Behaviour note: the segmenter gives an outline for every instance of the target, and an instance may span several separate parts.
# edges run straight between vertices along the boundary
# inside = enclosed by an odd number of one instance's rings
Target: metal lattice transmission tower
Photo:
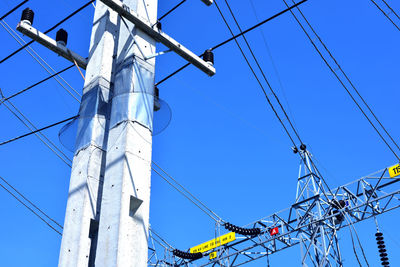
[[[318,172],[312,161],[310,152],[306,150],[300,151],[302,159],[300,164],[296,195],[296,200],[294,206],[299,229],[298,236],[300,241],[301,259],[302,266],[342,266],[342,262],[337,235],[337,227],[334,223],[339,223],[344,218],[337,209],[333,209],[331,202],[328,198],[326,192],[330,190],[324,187],[324,183],[323,178],[318,175]],[[330,220],[323,220],[328,212],[337,213],[337,216]]]

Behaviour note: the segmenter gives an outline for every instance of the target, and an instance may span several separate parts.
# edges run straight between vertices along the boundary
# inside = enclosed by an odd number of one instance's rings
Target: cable
[[[23,119],[27,122],[36,130],[37,130],[37,127],[21,112],[15,105],[10,102],[12,101],[8,101],[8,105],[9,104],[13,107],[15,111],[21,115]],[[46,136],[42,133],[39,134],[41,135],[55,148],[69,161],[71,161],[70,160],[67,155],[65,155],[63,151],[59,148]],[[24,123],[30,130],[32,130],[28,125]],[[18,118],[20,119],[19,116]]]
[[[29,1],[30,0],[24,0],[24,1],[20,3],[5,14],[1,17],[0,16],[0,20],[2,20],[6,18],[7,16],[11,14],[15,11],[20,7]]]
[[[233,36],[222,42],[216,45],[210,49],[211,51],[216,49],[228,43],[233,40],[234,40],[242,35],[247,33],[272,20],[287,12],[296,7],[308,1],[309,0],[303,0],[286,9],[279,12],[274,15],[247,29],[241,33]],[[164,82],[187,67],[191,64],[187,63],[172,73],[155,84],[156,86]],[[201,53],[200,58],[202,55]]]
[[[303,13],[300,8],[297,8],[297,9],[307,24],[318,39],[324,48],[342,73],[353,89],[375,119],[398,149],[400,150],[400,146],[397,143],[392,137],[372,110],[372,109],[365,100],[360,93],[341,66],[321,38],[314,28],[310,23]]]
[[[267,78],[254,53],[245,35],[242,35],[243,38],[255,62],[269,88],[275,99],[278,103],[286,118],[290,125],[290,126],[297,137],[301,144],[303,143],[297,131],[287,113],[276,94]],[[230,13],[234,20],[240,32],[242,33],[242,30],[230,6],[227,0],[224,0],[230,12]],[[215,4],[217,5],[216,0],[215,0]],[[267,94],[266,93],[263,89],[265,95]],[[220,12],[220,13],[222,17],[222,13]]]
[[[57,23],[52,27],[45,31],[44,34],[46,34],[52,31],[66,21],[78,13],[89,5],[95,1],[96,0],[92,0],[82,6]],[[4,58],[0,60],[0,64],[2,63],[24,49],[36,41],[32,40],[16,50]]]
[[[21,90],[18,92],[8,97],[0,99],[0,105],[4,102],[17,96],[33,88],[50,79],[70,69],[76,65],[73,64],[68,67],[56,73],[51,75],[44,79],[43,79],[40,81],[25,88],[26,89]]]
[[[163,179],[175,189],[191,202],[195,205],[213,220],[216,222],[217,222],[221,221],[220,217],[216,216],[217,217],[213,217],[215,216],[213,212],[211,213],[207,211],[208,209],[205,205],[200,202],[198,203],[194,200],[188,196],[185,192],[187,192],[187,190],[183,189],[184,191],[178,188],[159,172],[153,167],[152,166],[152,170],[155,172]],[[183,188],[182,186],[179,187]],[[191,195],[190,192],[189,195]]]
[[[293,113],[290,107],[288,99],[286,95],[286,90],[281,78],[281,76],[279,72],[270,48],[268,44],[267,39],[262,28],[259,28],[259,31],[261,34],[263,41],[265,47],[272,66],[276,77],[278,81],[279,85],[280,88],[285,101],[289,112],[289,115],[291,115],[293,122],[294,125],[297,126],[296,125]],[[257,22],[259,22],[259,18],[257,14],[257,11],[253,0],[250,0],[251,7]]]
[[[79,116],[74,116],[69,118],[68,118],[58,122],[52,124],[39,129],[37,129],[28,133],[22,135],[11,139],[0,143],[0,146],[16,141],[20,139],[42,131],[53,127],[66,122],[74,119],[78,117]]]
[[[42,58],[41,58],[35,50],[29,46],[25,48],[26,50],[50,75],[56,71]],[[24,45],[21,43],[26,43],[8,24],[4,21],[0,21],[0,23],[13,38],[22,46]],[[78,102],[80,103],[80,100],[69,90],[55,77],[54,78],[55,80]],[[75,89],[60,76],[57,76],[66,84],[79,96],[81,96]],[[49,70],[41,63],[43,62],[46,66],[47,65],[50,70]],[[17,40],[19,38],[21,41]],[[27,50],[30,49],[31,51]],[[31,54],[34,53],[35,55]],[[40,62],[41,59],[42,62]]]
[[[276,117],[277,118],[284,129],[287,135],[291,141],[294,146],[296,146],[296,144],[288,130],[276,110],[269,98],[263,86],[258,77],[247,58],[245,54],[240,45],[236,39],[234,39],[234,40],[238,47],[240,51],[251,71],[253,75],[257,81],[262,90],[267,101],[274,113]],[[221,16],[229,30],[232,36],[234,36],[234,34],[226,20],[221,11],[216,1],[214,1],[215,5],[217,8]]]
[[[386,13],[374,0],[371,0],[371,1],[384,15],[397,29],[398,30],[400,31],[400,28]],[[396,13],[389,7],[394,13],[398,17]],[[387,6],[389,5],[385,2],[385,3]]]
[[[57,156],[67,165],[71,168],[71,161],[62,151],[62,150],[57,147],[51,140],[46,137],[43,133],[39,132],[39,134],[35,132],[34,134]],[[11,102],[7,102],[12,105],[16,111],[15,112],[5,103],[2,104],[19,120],[30,130],[33,132],[35,128],[37,131],[37,127],[26,118]],[[28,121],[31,125],[30,127],[16,112],[19,112],[18,113]],[[59,151],[60,152],[55,151],[46,141],[41,138],[45,138],[55,149]],[[64,157],[60,156],[61,153]],[[40,134],[42,137],[38,135]],[[7,142],[7,143],[11,140],[5,142]]]
[[[390,10],[400,21],[400,17],[394,10],[385,0],[381,0]]]
[[[63,226],[56,221],[48,215],[36,205],[33,203],[28,199],[20,192],[14,187],[10,184],[2,177],[0,175],[0,179],[4,182],[11,188],[26,201],[30,204],[46,217],[52,221],[62,229],[63,229]]]
[[[157,20],[160,21],[163,19],[176,9],[185,2],[187,1],[185,0],[183,0],[180,2],[168,11]]]
[[[371,125],[378,134],[379,136],[396,158],[400,161],[400,158],[388,143],[363,109],[354,97],[347,87],[333,68],[326,59],[311,37],[297,17],[292,10],[289,10],[303,31],[306,35],[313,46],[324,62],[337,79],[356,105],[361,112]],[[307,23],[324,47],[330,55],[334,60],[338,67],[352,86],[368,108],[378,122],[394,143],[400,149],[396,142],[393,139],[374,114],[371,109],[367,104],[353,84],[349,79],[328,49],[319,36],[315,31],[307,20]],[[297,9],[305,20],[306,20],[304,15],[298,7]],[[283,0],[286,6],[288,6],[287,0]]]
[[[23,205],[30,211],[34,214],[47,225],[53,230],[57,233],[62,236],[62,233],[53,226],[35,211],[21,200],[19,197],[14,194],[3,185],[0,182],[0,186],[7,192]],[[3,178],[2,178],[3,180],[5,179]]]
[[[205,204],[192,194],[182,185],[169,174],[162,168],[153,161],[152,160],[152,164],[156,166],[181,188],[187,193],[194,199],[198,202],[211,213],[221,221],[222,221],[221,217],[219,216],[213,211],[205,205]]]

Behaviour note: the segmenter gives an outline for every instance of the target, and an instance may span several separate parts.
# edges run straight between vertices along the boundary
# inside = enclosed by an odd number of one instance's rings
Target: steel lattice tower
[[[292,207],[296,210],[297,226],[299,228],[298,237],[300,240],[301,256],[302,258],[301,262],[303,266],[342,266],[342,262],[337,235],[337,226],[344,218],[340,210],[339,201],[331,201],[326,194],[330,189],[324,188],[325,184],[322,177],[317,173],[319,173],[312,161],[310,152],[305,149],[299,151],[302,159],[300,164],[295,203]],[[326,220],[326,214],[335,215],[331,220]]]

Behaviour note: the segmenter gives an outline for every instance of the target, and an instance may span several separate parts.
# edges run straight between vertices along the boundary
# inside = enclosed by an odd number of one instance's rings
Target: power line
[[[397,29],[398,30],[400,31],[400,28],[389,16],[376,2],[377,1],[372,0],[371,1],[384,15]],[[396,12],[394,12],[394,10],[383,0],[382,0],[393,13],[400,19]]]
[[[33,84],[8,97],[0,99],[0,105],[5,101],[6,101],[15,97],[33,88],[50,79],[70,69],[76,65],[73,64],[68,67],[64,69],[41,80],[40,81]]]
[[[275,75],[277,79],[285,101],[289,112],[289,115],[291,115],[293,123],[296,126],[294,115],[290,107],[288,99],[286,95],[286,90],[281,78],[281,76],[278,70],[277,64],[276,64],[269,45],[268,44],[267,39],[262,28],[259,28],[259,32],[260,32],[269,58],[274,71]],[[257,11],[253,0],[250,0],[251,7],[257,22],[259,22],[259,18],[257,14]]]
[[[44,70],[50,74],[55,73],[55,71],[35,50],[29,46],[28,47],[24,49],[31,55],[33,59],[39,63]],[[5,21],[0,21],[1,26],[22,46],[24,45],[21,43],[26,43]],[[80,100],[55,77],[54,78],[60,85],[65,90],[78,102],[80,102]],[[60,76],[58,74],[58,78],[59,78],[79,96],[81,96],[73,87]],[[48,67],[44,66],[44,63]]]
[[[226,44],[251,31],[276,18],[283,14],[300,5],[308,1],[309,0],[303,0],[299,2],[290,7],[285,9],[266,19],[247,29],[241,33],[237,34],[218,44],[211,48],[210,50],[214,50]],[[155,86],[156,86],[164,82],[184,69],[190,65],[190,63],[187,63],[164,78],[155,84]],[[199,57],[200,57],[204,56],[203,55],[202,53]]]
[[[400,21],[400,17],[395,11],[385,0],[381,0],[390,10]]]
[[[152,160],[152,164],[156,166],[181,188],[187,193],[194,199],[198,202],[206,209],[221,221],[222,221],[221,217],[216,214],[215,212],[208,207],[201,201],[196,197],[175,179],[162,168],[153,161]]]
[[[286,111],[272,87],[266,76],[255,55],[245,35],[242,35],[243,38],[254,60],[264,79],[267,84],[270,91],[279,105],[291,127],[296,136],[302,145],[302,143],[303,143],[298,133],[298,132],[294,126]],[[242,33],[242,30],[230,6],[227,0],[224,0],[240,32]],[[267,95],[264,89],[262,88],[265,95],[266,97]],[[220,14],[222,15],[221,11]]]
[[[217,214],[210,209],[203,203],[195,197],[186,189],[174,179],[166,172],[163,169],[153,162],[152,163],[152,164],[159,168],[162,172],[168,176],[173,182],[172,182],[155,168],[152,165],[152,170],[157,174],[176,190],[180,193],[191,202],[195,205],[213,220],[216,222],[220,222],[223,221]],[[174,185],[173,183],[174,181],[178,186]]]
[[[95,1],[96,0],[92,0],[90,1],[79,8],[57,23],[53,26],[44,32],[44,34],[46,34],[52,31],[63,23],[68,20],[81,11],[89,5]],[[18,53],[36,41],[32,40],[31,41],[27,43],[10,54],[4,58],[0,60],[0,64],[4,62]]]
[[[358,108],[374,129],[385,144],[398,160],[400,160],[400,158],[383,136],[358,102],[339,76],[332,66],[331,66],[307,31],[294,12],[290,10],[291,13],[319,55],[324,62],[342,86],[346,91]],[[350,85],[361,99],[376,120],[398,149],[400,150],[400,148],[374,113],[370,107],[366,102],[357,89],[346,74],[325,44],[301,11],[299,7],[295,7],[299,12],[310,28],[322,45],[329,55],[333,60]],[[286,6],[289,6],[286,0],[283,0]]]
[[[30,0],[24,0],[24,1],[20,3],[5,14],[1,17],[0,16],[0,20],[2,20],[6,18],[7,16],[11,14],[15,11],[20,7],[29,1]]]
[[[161,21],[163,19],[171,13],[181,5],[185,2],[187,1],[185,0],[183,0],[180,2],[172,8],[159,18],[158,17],[158,21]]]
[[[42,128],[38,129],[35,130],[17,137],[10,139],[6,141],[1,142],[0,145],[0,146],[16,141],[20,139],[42,131],[53,127],[66,122],[74,119],[78,117],[78,115],[71,117],[55,123],[49,125]]]
[[[290,133],[280,117],[271,101],[270,100],[262,84],[254,70],[240,45],[236,39],[233,39],[237,45],[241,53],[252,73],[262,90],[267,101],[269,105],[273,111],[276,117],[277,118],[284,129],[284,130],[294,146],[296,146],[296,142],[293,139]],[[217,8],[225,24],[228,28],[232,36],[235,36],[233,32],[225,18],[216,1],[214,1]]]
[[[62,235],[61,231],[58,230],[53,226],[44,218],[39,214],[34,209],[30,207],[25,203],[16,195],[13,193],[3,185],[0,182],[0,186],[8,193],[24,206],[41,220],[53,230],[60,235]],[[39,209],[37,209],[41,211],[41,213],[44,213],[47,218],[50,218],[50,216],[49,216]],[[1,178],[0,176],[1,180],[5,181],[5,180],[2,176]],[[38,206],[34,205],[32,206],[36,207]],[[51,219],[51,220],[55,222],[55,220]],[[31,203],[30,201],[27,202]],[[55,224],[59,225],[58,223]],[[24,199],[26,199],[25,196]]]
[[[0,179],[16,192],[19,195],[26,201],[41,213],[50,220],[52,221],[58,226],[62,229],[63,229],[62,225],[56,221],[47,214],[36,205],[28,199],[19,191],[8,182],[2,177],[0,175]]]
[[[34,133],[39,139],[44,144],[58,157],[68,166],[71,167],[71,160],[63,153],[61,149],[60,149],[48,138],[43,133],[39,132],[40,133]],[[38,129],[13,105],[9,102],[7,103],[9,103],[13,106],[16,111],[15,113],[6,103],[3,103],[4,106],[20,121],[26,126],[29,130],[34,131],[34,129]],[[16,112],[20,113],[20,115],[24,117],[31,125],[30,127]],[[48,141],[52,146],[49,145],[46,141],[42,139],[42,137]],[[64,157],[60,156],[61,153]],[[59,151],[55,151],[55,150],[55,149]]]

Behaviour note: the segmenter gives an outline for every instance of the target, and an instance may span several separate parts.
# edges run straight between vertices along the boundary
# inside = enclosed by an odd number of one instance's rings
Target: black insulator
[[[212,49],[209,49],[205,51],[203,55],[203,60],[212,64],[214,64],[214,55],[212,51],[210,50]]]
[[[159,97],[159,91],[158,87],[155,87],[154,90],[154,95],[157,100]]]
[[[339,214],[334,217],[340,222],[342,222],[344,219],[344,215],[343,214]]]
[[[225,229],[226,229],[233,232],[243,235],[248,235],[253,236],[257,235],[261,233],[261,230],[258,228],[242,228],[229,223],[225,223],[224,225]]]
[[[332,204],[336,209],[343,209],[346,205],[346,204],[345,200],[334,200],[333,199]]]
[[[189,253],[181,251],[177,249],[174,249],[173,251],[173,255],[179,257],[183,259],[190,259],[194,260],[199,259],[203,257],[203,254],[199,252],[200,253]]]
[[[21,21],[29,21],[32,26],[34,18],[34,12],[29,8],[27,8],[23,10],[22,13],[21,17]]]
[[[292,150],[294,154],[297,154],[298,152],[298,148],[296,147],[292,147]]]
[[[301,144],[300,147],[301,150],[304,151],[306,150],[306,145],[305,144]]]
[[[378,246],[378,250],[380,254],[379,254],[382,266],[388,266],[389,264],[388,259],[384,243],[385,243],[384,240],[383,234],[380,232],[379,232],[375,233],[375,234]]]
[[[59,42],[63,43],[64,46],[68,45],[67,44],[68,37],[68,33],[63,29],[61,29],[57,31],[56,36],[56,41]]]
[[[160,21],[157,21],[156,25],[159,30],[162,30],[162,25]]]

